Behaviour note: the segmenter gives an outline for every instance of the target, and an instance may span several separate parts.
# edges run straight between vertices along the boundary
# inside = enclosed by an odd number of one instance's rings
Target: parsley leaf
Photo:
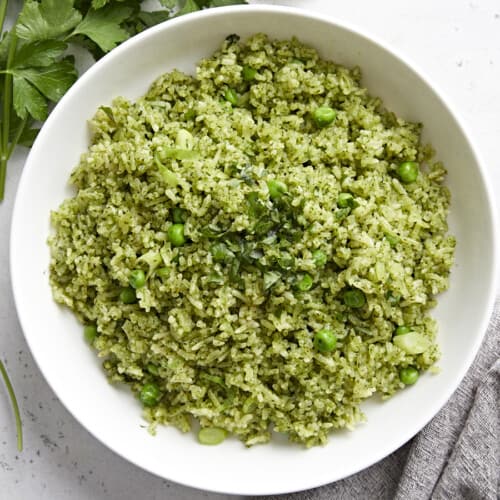
[[[26,127],[27,128],[23,128],[22,132],[18,139],[17,143],[23,146],[28,148],[32,146],[40,130],[40,129],[36,128]]]
[[[37,89],[21,76],[14,75],[13,80],[13,103],[16,114],[23,119],[30,115],[37,120],[42,121],[46,119],[48,112],[47,104],[45,99]]]
[[[103,7],[110,2],[108,1],[110,0],[92,0],[92,4],[91,5],[93,9],[97,10]]]
[[[211,0],[209,4],[209,7],[217,7],[242,4],[246,4],[248,3],[244,0]]]
[[[47,67],[17,68],[13,67],[10,71],[15,77],[24,79],[33,85],[48,99],[55,102],[59,100],[67,91],[76,80],[77,76],[73,62],[69,57]],[[35,115],[31,115],[38,119]]]
[[[170,10],[174,8],[177,4],[177,0],[159,0],[159,3],[163,6]]]
[[[17,143],[27,147],[31,147],[40,129],[30,127],[32,126],[32,120],[27,117],[23,119],[19,118],[14,110],[12,110],[11,117],[11,125],[9,133],[9,141]]]
[[[198,11],[200,8],[197,3],[193,0],[186,0],[183,5],[177,13],[176,16],[179,16]]]
[[[53,38],[58,38],[76,26],[81,21],[82,17],[80,13],[73,7],[73,0],[43,0],[39,3],[33,0],[27,0],[18,18],[16,29],[16,33],[19,38],[29,41],[47,40]]]
[[[10,41],[10,32],[5,32],[7,33],[4,33],[0,42],[0,64],[3,68],[5,66],[7,59]]]
[[[170,18],[170,13],[167,11],[161,10],[151,12],[141,11],[138,15],[138,19],[143,23],[145,27],[150,27],[155,25],[166,20]]]
[[[54,63],[63,53],[67,49],[67,44],[63,42],[55,40],[46,40],[42,41],[34,42],[22,45],[15,55],[14,63],[14,67],[27,67],[31,66],[40,67],[48,66]]]
[[[132,11],[132,9],[125,6],[116,6],[110,5],[98,10],[90,9],[82,22],[78,24],[71,35],[81,34],[85,35],[95,42],[102,50],[106,52],[111,50],[119,43],[125,40],[129,37],[129,33],[119,25],[128,18]]]

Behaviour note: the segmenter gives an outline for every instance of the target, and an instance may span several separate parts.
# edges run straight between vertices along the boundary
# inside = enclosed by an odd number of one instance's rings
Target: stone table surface
[[[106,499],[129,500],[177,499],[182,500],[239,498],[193,490],[153,476],[132,465],[109,450],[82,428],[61,404],[41,375],[28,349],[16,316],[10,284],[8,245],[13,201],[27,151],[19,147],[9,165],[5,200],[0,206],[0,355],[6,364],[19,399],[24,426],[25,449],[20,454],[16,449],[14,421],[5,391],[0,390],[0,498],[13,500]],[[346,1],[322,0],[253,1],[249,3],[270,3],[300,7],[325,14],[359,27],[397,49],[415,63],[441,88],[464,119],[483,156],[496,197],[500,198],[500,155],[498,146],[500,139],[499,99],[500,89],[500,2],[496,0],[424,0],[412,1],[390,0],[350,0]]]

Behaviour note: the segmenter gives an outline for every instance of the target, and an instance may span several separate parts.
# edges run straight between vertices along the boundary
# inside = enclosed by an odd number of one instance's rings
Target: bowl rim
[[[11,222],[9,255],[11,284],[16,309],[23,334],[37,366],[47,383],[55,393],[51,380],[38,361],[25,329],[25,322],[23,317],[21,292],[16,285],[17,280],[16,235],[17,220],[21,211],[21,195],[28,180],[37,143],[41,141],[58,115],[57,111],[65,106],[66,102],[72,98],[100,68],[133,45],[137,44],[161,31],[190,23],[193,19],[204,19],[208,22],[211,18],[252,11],[264,14],[280,14],[328,23],[334,28],[340,28],[364,39],[381,50],[390,54],[427,85],[446,109],[467,141],[478,168],[478,174],[484,186],[491,223],[491,237],[493,274],[489,284],[488,301],[484,308],[477,329],[479,333],[472,349],[465,353],[461,367],[455,380],[442,395],[429,406],[429,410],[420,418],[419,423],[400,436],[396,443],[386,447],[371,455],[369,459],[360,458],[359,464],[347,475],[336,477],[330,482],[334,482],[359,472],[380,461],[398,449],[422,430],[425,425],[436,416],[459,386],[475,358],[484,338],[493,309],[499,281],[499,263],[498,250],[499,240],[497,215],[492,188],[481,155],[472,135],[465,125],[462,117],[444,96],[443,92],[422,69],[407,56],[402,54],[390,44],[381,40],[364,28],[359,28],[353,23],[342,20],[336,20],[332,16],[301,8],[278,5],[251,4],[221,7],[203,10],[165,21],[138,34],[124,42],[91,66],[75,83],[57,104],[44,124],[28,156],[17,188]],[[301,491],[327,484],[323,481],[314,480],[304,481],[304,487],[299,490],[273,489],[256,487],[254,491],[244,492],[225,489],[222,484],[219,488],[204,489],[202,485],[184,482],[164,476],[160,472],[140,463],[134,457],[128,456],[100,437],[96,431],[86,427],[74,412],[66,398],[56,394],[65,408],[81,426],[97,440],[123,459],[154,475],[185,486],[220,493],[242,495],[269,495]]]

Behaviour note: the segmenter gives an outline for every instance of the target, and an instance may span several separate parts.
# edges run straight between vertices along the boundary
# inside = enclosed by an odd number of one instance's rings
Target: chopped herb
[[[222,229],[218,226],[214,224],[209,224],[201,229],[201,235],[209,239],[215,239],[219,238],[228,232],[227,231],[227,230]]]
[[[257,235],[266,235],[275,227],[275,223],[271,220],[267,219],[261,219],[254,225],[253,230]]]
[[[291,270],[293,267],[295,263],[295,258],[290,253],[285,251],[281,253],[277,260],[278,265],[283,269],[286,270]]]
[[[263,286],[264,290],[268,290],[276,284],[279,280],[281,276],[278,273],[274,272],[265,272],[263,276]]]
[[[224,282],[224,277],[219,273],[214,271],[210,273],[207,277],[207,283],[211,284],[222,285]]]
[[[151,363],[150,362],[147,366],[147,370],[150,374],[154,376],[158,376],[159,374],[159,370],[157,366]]]
[[[240,267],[240,261],[237,259],[233,259],[231,263],[229,270],[229,276],[231,280],[232,281],[240,285],[241,285],[245,284],[239,273]]]
[[[224,96],[225,100],[229,102],[232,106],[237,106],[239,99],[237,94],[235,90],[228,88],[225,93]]]
[[[287,186],[284,182],[277,180],[269,180],[267,183],[268,188],[271,199],[276,200],[280,198],[286,193],[287,193]]]
[[[395,293],[390,290],[386,292],[385,296],[387,300],[390,304],[394,305],[400,302],[401,298],[401,295]]]
[[[228,248],[226,244],[222,242],[218,242],[213,244],[210,249],[210,253],[211,253],[215,261],[220,262],[224,262],[229,260],[235,257],[235,254]]]
[[[339,194],[337,201],[337,206],[340,208],[352,208],[350,209],[357,207],[358,205],[354,198],[350,193],[343,192]]]
[[[187,214],[186,210],[183,209],[178,207],[176,207],[172,209],[172,221],[175,223],[185,223],[187,219]]]
[[[184,115],[184,119],[187,120],[193,120],[196,116],[196,111],[193,109],[189,109]]]
[[[171,271],[170,268],[166,267],[163,267],[156,270],[156,274],[159,278],[163,279],[168,277],[169,276]]]
[[[350,213],[351,212],[351,208],[349,207],[345,207],[347,208],[339,208],[335,213],[335,218],[340,221],[347,217]]]
[[[200,379],[214,383],[224,388],[227,388],[226,384],[225,384],[223,379],[219,376],[213,375],[206,373],[203,372],[199,374]]]
[[[257,74],[257,70],[256,69],[249,66],[245,65],[242,70],[242,76],[243,80],[249,82],[253,80]]]
[[[276,241],[277,240],[277,236],[276,233],[272,233],[267,236],[262,240],[262,244],[269,246],[273,245]]]
[[[256,218],[260,217],[267,210],[265,206],[262,201],[261,201],[257,192],[250,192],[247,196],[248,212],[251,217]]]
[[[398,236],[392,233],[387,232],[383,234],[390,245],[392,247],[399,243],[400,240]]]

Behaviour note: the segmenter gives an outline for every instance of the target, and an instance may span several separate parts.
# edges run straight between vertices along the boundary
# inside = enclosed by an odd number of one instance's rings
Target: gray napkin
[[[384,460],[359,473],[337,482],[312,490],[276,497],[266,497],[293,500],[370,500],[377,499],[416,500],[427,499],[446,500],[450,499],[496,500],[500,498],[500,299],[496,305],[486,336],[476,359],[459,387],[448,402],[430,423],[412,440]]]

